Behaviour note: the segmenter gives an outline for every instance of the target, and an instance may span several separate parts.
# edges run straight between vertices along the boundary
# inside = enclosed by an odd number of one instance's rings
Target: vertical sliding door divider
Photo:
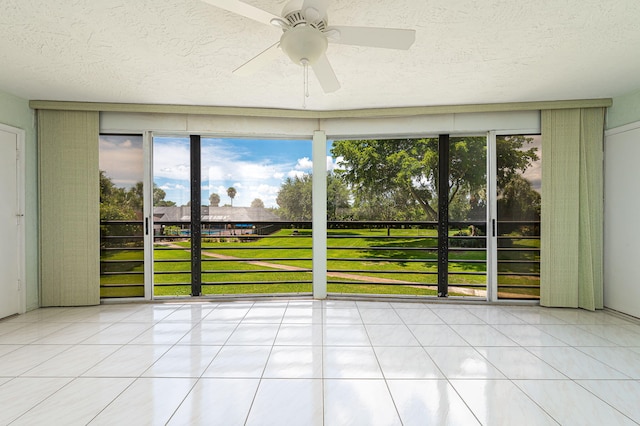
[[[191,250],[191,296],[202,296],[201,263],[201,139],[200,135],[190,135],[190,164],[191,216],[190,234]]]
[[[448,297],[448,260],[449,240],[448,236],[449,222],[449,212],[448,208],[449,198],[449,134],[440,134],[438,144],[438,260],[437,264],[438,268],[438,297]]]

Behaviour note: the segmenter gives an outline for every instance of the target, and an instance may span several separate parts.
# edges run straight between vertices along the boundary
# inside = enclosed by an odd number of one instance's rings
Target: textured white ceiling
[[[330,24],[416,29],[416,42],[408,52],[330,44],[327,54],[343,87],[336,92],[324,95],[315,79],[311,77],[307,109],[322,110],[381,107],[507,102],[612,97],[640,89],[640,0],[331,0],[328,13]],[[290,62],[284,55],[253,76],[232,75],[234,69],[278,40],[279,30],[193,0],[0,0],[0,89],[27,99],[289,108],[302,109],[302,68]],[[250,4],[279,15],[286,0],[245,0]]]

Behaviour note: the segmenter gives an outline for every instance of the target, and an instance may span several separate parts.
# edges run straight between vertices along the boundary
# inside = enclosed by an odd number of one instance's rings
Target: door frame
[[[18,271],[17,269],[18,281],[19,304],[17,313],[22,314],[26,312],[26,284],[25,280],[26,264],[26,236],[25,223],[27,218],[25,212],[25,198],[26,194],[25,189],[26,172],[25,161],[25,146],[26,134],[25,130],[0,123],[0,130],[16,135],[16,182],[17,186],[16,190],[17,194],[17,219],[18,233],[17,240]]]
[[[144,299],[149,300],[154,300],[154,272],[153,233],[154,226],[153,219],[153,151],[152,146],[153,132],[149,131],[143,131],[143,155],[144,165],[143,186],[144,190],[143,199],[144,237]]]
[[[479,136],[483,133],[487,136],[487,149],[486,168],[488,201],[486,217],[487,235],[487,263],[486,302],[498,302],[498,284],[497,265],[498,261],[497,244],[497,179],[496,136],[504,135],[539,134],[541,129],[534,128],[524,129],[496,130],[474,132],[452,133],[449,137],[459,137],[472,134]],[[144,165],[144,191],[145,253],[145,300],[154,300],[153,245],[153,189],[153,158],[153,137],[157,135],[165,136],[188,137],[196,132],[163,132],[143,131]],[[326,270],[326,229],[325,232],[313,232],[317,236],[313,242],[314,258],[314,274],[313,295],[314,299],[323,299],[327,297]],[[314,154],[318,156],[326,150],[326,142],[330,139],[323,130],[314,132],[313,139]],[[313,201],[314,211],[314,219],[321,217],[326,218],[326,197],[314,197]],[[322,161],[320,166],[314,168],[314,184],[321,188],[327,180],[320,172],[326,173]],[[317,224],[324,224],[326,228],[326,221],[314,221],[314,231],[318,231]],[[212,137],[207,133],[207,137]]]
[[[487,154],[487,189],[489,203],[487,213],[487,301],[492,302],[497,302],[501,301],[498,297],[498,247],[497,226],[498,222],[497,211],[497,164],[496,141],[496,136],[514,135],[541,134],[541,129],[528,129],[494,130],[488,131]],[[514,303],[514,300],[509,300],[503,302]]]

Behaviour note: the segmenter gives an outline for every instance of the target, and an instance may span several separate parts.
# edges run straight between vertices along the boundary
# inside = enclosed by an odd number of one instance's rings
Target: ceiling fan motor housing
[[[280,46],[294,63],[302,65],[305,60],[310,64],[312,64],[325,53],[328,45],[327,39],[322,32],[315,28],[307,25],[299,25],[284,32],[280,40]]]

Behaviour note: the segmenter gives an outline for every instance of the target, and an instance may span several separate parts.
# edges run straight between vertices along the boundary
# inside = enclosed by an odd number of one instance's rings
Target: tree
[[[307,221],[312,219],[312,175],[305,175],[301,177],[287,178],[282,185],[277,197],[276,202],[280,208],[278,214],[283,218],[289,220],[294,220]],[[348,218],[350,215],[350,194],[348,189],[342,180],[336,177],[332,172],[327,175],[327,220],[339,220]]]
[[[124,188],[117,187],[104,171],[100,171],[100,190],[101,212],[101,220],[131,220],[138,219],[142,217],[144,193],[143,182],[138,182],[128,190]],[[175,202],[164,199],[167,193],[154,183],[153,192],[153,205],[157,207],[176,206]]]
[[[312,219],[312,179],[310,175],[305,175],[293,178],[288,177],[282,185],[276,199],[279,208],[279,214],[283,219],[301,221],[308,221]]]
[[[231,201],[231,207],[233,207],[233,200],[235,197],[237,193],[236,189],[233,187],[229,187],[227,190],[227,195],[230,197]]]
[[[514,176],[524,172],[530,166],[531,162],[538,160],[537,152],[537,148],[533,147],[528,149],[522,149],[527,144],[534,140],[521,135],[516,136],[500,136],[496,138],[496,151],[498,167],[497,170],[497,184],[499,188],[504,187]]]
[[[391,191],[380,193],[369,190],[367,191],[358,191],[354,195],[353,218],[357,220],[380,220],[384,221],[403,220],[422,220],[423,210],[408,192],[396,191]]]
[[[261,199],[257,198],[251,202],[251,207],[254,208],[265,208],[264,203]]]
[[[221,200],[219,195],[216,193],[211,193],[209,197],[210,206],[214,207],[218,207]]]
[[[347,140],[335,141],[331,152],[334,158],[340,158],[341,170],[337,170],[338,176],[348,184],[356,198],[356,206],[374,205],[381,197],[387,200],[402,200],[396,207],[399,215],[412,216],[417,205],[422,211],[423,219],[435,221],[438,217],[437,211],[438,193],[438,138],[423,138],[418,139],[368,140]],[[449,151],[450,161],[450,171],[448,181],[448,200],[450,205],[459,204],[457,212],[460,219],[482,203],[486,203],[486,196],[483,192],[486,180],[486,137],[457,137],[450,139]],[[515,174],[526,169],[532,160],[537,159],[535,147],[528,150],[520,149],[531,140],[522,136],[502,137],[497,143],[497,153],[499,160],[498,179],[499,183],[508,180]],[[373,197],[370,201],[364,199],[368,196]]]
[[[130,221],[142,218],[142,211],[135,208],[136,200],[132,197],[133,191],[118,187],[113,183],[112,179],[107,176],[103,170],[99,171],[100,191],[100,221]],[[134,225],[116,224],[101,225],[101,234],[106,236],[125,235],[141,235],[143,229]],[[102,244],[112,244],[107,242]]]
[[[351,216],[350,195],[350,191],[343,181],[337,177],[334,173],[329,173],[327,176],[327,220],[343,220],[348,218]]]
[[[177,206],[175,202],[163,199],[166,197],[166,192],[160,188],[154,183],[153,190],[153,205],[156,207],[170,207]]]
[[[137,215],[134,206],[136,204],[126,189],[115,186],[111,178],[107,176],[105,171],[100,170],[100,220],[135,220]]]
[[[514,175],[501,189],[501,193],[497,201],[498,212],[498,216],[501,220],[522,221],[535,221],[540,219],[541,203],[541,197],[539,193],[532,188],[531,183],[519,175]]]

